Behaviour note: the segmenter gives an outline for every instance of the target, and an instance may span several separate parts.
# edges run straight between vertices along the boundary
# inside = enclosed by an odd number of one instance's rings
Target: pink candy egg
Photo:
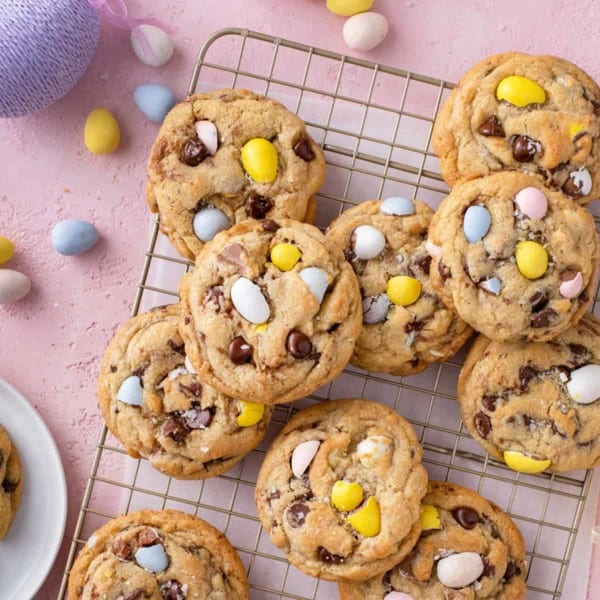
[[[514,200],[518,210],[531,219],[541,219],[545,217],[548,207],[547,197],[538,189],[534,187],[526,187],[517,193]]]
[[[583,286],[583,280],[581,272],[577,272],[575,276],[571,279],[568,279],[562,282],[559,288],[560,294],[565,298],[572,299],[577,297],[581,293]]]

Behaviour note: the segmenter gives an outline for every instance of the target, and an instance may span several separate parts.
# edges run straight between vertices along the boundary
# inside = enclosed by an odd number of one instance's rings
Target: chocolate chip
[[[474,426],[477,431],[482,438],[486,439],[492,429],[491,418],[482,412],[478,412],[474,418]]]
[[[218,256],[219,260],[234,266],[238,272],[244,274],[248,268],[248,255],[245,248],[240,244],[235,243],[225,246]],[[222,286],[221,289],[221,296],[222,294]]]
[[[289,507],[286,513],[287,519],[290,525],[295,528],[298,528],[304,525],[306,517],[310,511],[309,507],[305,504],[301,503],[297,503]]]
[[[389,592],[394,591],[391,583],[392,571],[393,570],[388,570],[383,576],[382,581],[382,585],[384,589],[385,592]]]
[[[210,426],[213,418],[213,414],[210,409],[203,409],[199,407],[194,407],[181,413],[181,417],[188,428],[193,430],[198,429],[205,429]]]
[[[177,353],[183,355],[181,356],[185,356],[185,352],[184,345],[183,343],[179,344],[176,344],[173,339],[168,339],[167,343],[172,350]]]
[[[204,144],[199,138],[195,137],[196,138],[189,138],[186,142],[180,155],[180,160],[189,166],[195,167],[202,163],[209,154],[208,150]]]
[[[327,330],[328,333],[332,333],[336,331],[337,331],[338,327],[339,329],[340,323],[333,323]]]
[[[191,317],[188,315],[187,314],[184,318],[184,322],[186,325],[190,323],[191,321]]]
[[[576,356],[581,356],[587,354],[588,352],[587,348],[585,346],[578,344],[569,344],[569,349],[572,354]]]
[[[165,436],[170,438],[177,443],[182,443],[188,435],[189,431],[182,419],[178,417],[170,417],[165,423],[163,429],[163,433]]]
[[[236,365],[242,364],[248,362],[252,356],[253,348],[242,336],[236,336],[230,343],[228,351],[230,359]]]
[[[122,540],[115,540],[112,544],[111,548],[113,553],[121,560],[130,560],[132,555],[131,546],[126,541]]]
[[[524,414],[523,417],[523,422],[525,427],[530,428],[530,426],[535,424],[535,423],[534,419],[530,416],[526,414]]]
[[[185,600],[187,594],[184,589],[180,582],[175,579],[170,579],[160,585],[160,591],[164,600]]]
[[[422,329],[424,325],[424,322],[417,320],[416,320],[408,322],[404,327],[404,331],[407,333],[410,333],[414,331],[418,331]]]
[[[481,576],[484,577],[492,577],[495,573],[495,568],[494,564],[491,563],[487,557],[482,557],[482,561],[484,566],[484,569]]]
[[[414,577],[412,566],[412,559],[415,557],[416,553],[413,549],[398,565],[398,568],[402,575],[409,577]]]
[[[482,398],[482,404],[488,411],[493,412],[496,410],[497,400],[499,399],[495,396],[487,395]]]
[[[246,209],[247,213],[251,218],[258,219],[264,219],[268,212],[273,208],[273,204],[269,198],[252,192],[249,196],[246,202]]]
[[[137,542],[139,546],[144,547],[155,545],[159,541],[159,537],[153,529],[149,528],[145,528],[137,534]]]
[[[530,381],[537,375],[537,371],[531,367],[527,366],[523,366],[525,367],[520,367],[519,372],[519,379],[520,391],[522,392],[526,391]]]
[[[449,267],[448,267],[440,260],[438,263],[438,272],[442,280],[442,282],[444,282],[452,276]]]
[[[6,494],[11,493],[17,488],[17,487],[19,483],[18,481],[10,481],[6,478],[2,483],[2,488]]]
[[[575,179],[569,175],[562,187],[562,190],[564,193],[572,198],[577,198],[582,195],[581,186],[577,183]]]
[[[264,231],[272,232],[276,232],[280,227],[280,226],[276,221],[272,220],[265,220],[261,222],[261,225]]]
[[[291,353],[294,358],[303,359],[309,356],[312,350],[312,345],[310,339],[304,334],[293,329],[288,335],[286,342],[287,350]]]
[[[429,274],[432,257],[428,255],[416,256],[413,261],[415,266],[419,269],[425,274]]]
[[[315,158],[315,154],[307,138],[301,138],[293,147],[294,152],[298,157],[307,162],[311,161]]]
[[[202,385],[199,381],[195,381],[187,385],[180,382],[178,387],[180,391],[189,397],[197,398],[201,398],[203,389],[202,390]]]
[[[281,494],[279,490],[274,490],[268,495],[269,500],[273,500],[278,499],[281,497]]]
[[[124,600],[138,600],[143,597],[145,592],[143,588],[136,588],[136,589],[129,593],[125,595],[119,596]],[[93,593],[92,591],[92,595],[93,597]]]
[[[531,306],[532,312],[538,312],[546,306],[549,300],[549,296],[547,290],[541,290],[537,289],[532,295],[529,299]]]
[[[222,307],[221,300],[224,298],[223,287],[224,286],[219,285],[209,288],[207,291],[203,301],[203,305],[206,306],[209,304],[213,305],[215,309],[215,312],[219,313]]]
[[[117,371],[117,367],[113,365],[110,366],[110,370],[113,374],[114,373]]]
[[[551,308],[545,308],[534,316],[531,321],[531,326],[535,328],[546,327],[550,325],[551,321],[558,317],[558,313]]]
[[[139,377],[141,379],[143,376],[147,367],[143,366],[138,368],[132,372],[132,375]]]
[[[452,514],[455,519],[464,529],[471,530],[480,522],[480,518],[478,513],[473,509],[469,507],[459,507],[452,510]]]
[[[507,582],[511,580],[515,576],[521,575],[521,569],[513,561],[509,561],[505,572],[503,576],[503,581]]]
[[[537,141],[525,135],[516,135],[511,137],[512,153],[515,160],[521,162],[529,162],[534,158],[535,154],[541,150],[541,144]]]
[[[552,432],[559,436],[563,438],[567,438],[566,434],[561,431],[558,427],[555,421],[552,421],[551,424],[551,428]]]
[[[318,553],[318,558],[322,561],[329,564],[340,564],[344,562],[344,557],[334,554],[330,552],[324,547],[320,546],[317,551]]]
[[[494,114],[485,121],[482,124],[478,129],[478,133],[485,136],[500,137],[504,137],[505,133],[501,124],[498,118]]]

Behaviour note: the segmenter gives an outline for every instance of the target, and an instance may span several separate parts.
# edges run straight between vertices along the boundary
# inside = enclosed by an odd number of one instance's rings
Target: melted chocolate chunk
[[[519,388],[520,392],[526,391],[531,380],[537,375],[537,371],[531,367],[527,366],[519,368],[519,383],[520,387]]]
[[[141,599],[144,595],[144,589],[142,588],[136,588],[136,589],[123,596],[121,596],[123,600],[137,600]]]
[[[110,367],[110,371],[113,373],[117,371],[117,367],[115,365],[111,365]]]
[[[513,158],[519,162],[529,162],[534,159],[535,154],[541,150],[541,144],[537,141],[525,135],[516,135],[511,137],[512,150]]]
[[[209,155],[208,150],[202,141],[199,138],[195,137],[187,140],[180,154],[180,160],[189,166],[195,167],[204,161]]]
[[[147,367],[143,366],[138,368],[132,372],[132,375],[139,377],[140,379],[141,380],[145,372],[146,368]],[[143,382],[141,382],[142,384],[142,388],[143,386]]]
[[[404,330],[406,333],[410,333],[413,331],[418,331],[422,329],[424,325],[424,322],[417,320],[415,320],[408,323],[404,325]]]
[[[329,564],[340,564],[344,562],[344,557],[334,554],[330,552],[322,546],[318,548],[318,558],[322,561]]]
[[[482,124],[478,129],[478,133],[485,136],[498,137],[504,137],[505,133],[501,124],[498,118],[494,114],[485,121]]]
[[[170,579],[160,585],[160,591],[164,600],[185,600],[186,594],[183,587],[179,581],[175,579]]]
[[[480,521],[479,514],[473,509],[469,507],[459,507],[451,511],[453,516],[458,523],[465,529],[470,530],[474,528]]]
[[[507,582],[510,581],[513,577],[521,575],[521,571],[520,567],[516,565],[513,561],[509,561],[505,572],[503,576],[503,581]]]
[[[531,309],[534,313],[538,312],[544,308],[547,304],[549,300],[548,290],[536,290],[529,299],[531,305]]]
[[[478,412],[474,418],[474,426],[476,430],[482,438],[486,439],[492,429],[491,420],[489,416],[482,412]]]
[[[487,395],[482,398],[482,404],[488,411],[493,412],[496,410],[497,403],[498,399],[498,397],[489,395]]]
[[[206,306],[210,303],[215,308],[215,312],[219,313],[222,307],[221,304],[221,300],[224,298],[223,287],[222,285],[218,285],[210,288],[207,291],[203,301],[204,306]]]
[[[244,247],[240,244],[235,243],[227,245],[219,254],[218,257],[221,261],[229,264],[235,267],[238,273],[245,274],[248,267],[248,255]]]
[[[569,344],[569,349],[572,354],[578,357],[582,356],[588,353],[588,351],[586,347],[582,345],[578,344]]]
[[[397,566],[402,575],[409,577],[414,577],[412,566],[412,559],[415,557],[416,553],[413,549]]]
[[[304,525],[306,517],[310,511],[309,507],[305,504],[301,503],[297,503],[289,507],[286,513],[287,519],[290,525],[295,528],[298,528]]]
[[[494,564],[491,563],[488,558],[484,556],[482,560],[484,567],[483,573],[482,573],[481,577],[492,577],[495,573],[495,568]]]
[[[197,398],[201,398],[202,394],[202,385],[199,381],[195,381],[187,385],[180,382],[178,387],[180,391],[189,397]]]
[[[111,548],[113,553],[121,560],[125,561],[131,559],[132,554],[132,550],[130,545],[126,541],[120,540],[115,540],[112,544]]]
[[[573,177],[569,176],[566,180],[561,189],[564,193],[572,198],[577,198],[582,195],[581,186],[577,184],[575,179]]]
[[[153,529],[149,528],[146,528],[138,533],[137,538],[138,545],[142,547],[152,546],[159,542],[159,537]]]
[[[315,154],[307,138],[301,138],[293,147],[294,152],[298,157],[307,162],[314,160]]]
[[[246,363],[252,358],[253,348],[242,336],[236,336],[230,343],[228,351],[230,359],[235,365]]]
[[[449,268],[440,260],[438,263],[438,272],[442,280],[442,282],[444,282],[450,278],[452,277],[451,272]]]
[[[552,421],[551,424],[551,429],[554,434],[558,435],[563,438],[567,438],[566,434],[561,431],[558,427],[555,421]]]
[[[386,572],[383,576],[382,581],[382,585],[384,589],[385,592],[389,592],[393,591],[393,587],[391,582],[392,572],[391,570]]]
[[[168,419],[165,423],[163,430],[163,434],[171,439],[177,443],[182,443],[189,434],[189,430],[181,418],[175,416]]]
[[[281,496],[281,494],[279,490],[276,490],[272,492],[268,495],[269,500],[275,500],[280,498]]]
[[[273,208],[273,204],[269,198],[252,192],[249,196],[246,202],[246,210],[248,215],[252,218],[260,220],[260,219],[264,219],[268,212]]]
[[[280,226],[276,221],[268,219],[261,222],[261,225],[264,231],[275,233],[279,228],[280,230]]]
[[[425,274],[429,274],[431,265],[432,257],[428,255],[416,256],[413,261],[415,266],[419,269]]]
[[[203,409],[199,407],[194,407],[181,413],[181,417],[188,428],[192,430],[201,429],[205,429],[210,426],[214,415],[210,409]]]
[[[534,420],[530,415],[524,414],[523,417],[523,422],[525,427],[529,429],[532,424],[535,424]]]
[[[312,350],[312,344],[309,338],[301,332],[294,330],[288,334],[286,342],[286,348],[294,358],[303,359],[309,356]]]
[[[535,328],[547,327],[554,320],[558,317],[558,313],[554,309],[550,308],[545,308],[535,315],[531,320],[531,326]]]
[[[2,483],[2,488],[6,494],[11,493],[17,488],[17,487],[19,483],[18,481],[10,481],[6,478]]]
[[[185,356],[185,355],[184,343],[178,344],[171,339],[168,339],[167,343],[172,350],[177,353],[183,356]]]

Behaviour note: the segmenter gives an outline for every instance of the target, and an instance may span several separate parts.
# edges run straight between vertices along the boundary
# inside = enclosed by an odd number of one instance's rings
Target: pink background
[[[133,56],[126,33],[104,26],[96,58],[80,83],[52,108],[33,116],[0,122],[0,233],[16,242],[17,256],[8,266],[28,273],[35,288],[27,299],[12,307],[0,306],[0,375],[21,390],[40,411],[59,445],[67,474],[70,507],[67,532],[58,564],[38,598],[55,597],[101,423],[95,400],[95,381],[101,355],[113,331],[128,317],[146,246],[149,216],[144,198],[144,164],[158,127],[142,118],[133,104],[132,91],[139,84],[158,80],[172,87],[179,96],[184,96],[196,52],[211,32],[224,27],[239,26],[350,54],[341,39],[342,19],[327,12],[324,0],[132,0],[128,3],[133,16],[155,16],[173,29],[177,55],[160,71],[144,66]],[[381,47],[365,55],[369,59],[453,81],[472,64],[488,54],[514,49],[535,53],[553,53],[574,61],[600,82],[600,64],[594,52],[600,21],[600,3],[590,0],[567,2],[555,0],[505,1],[376,0],[374,8],[388,17],[391,31]],[[120,122],[123,141],[117,153],[104,157],[92,157],[83,146],[82,129],[87,112],[97,104],[112,109]],[[103,237],[95,249],[82,257],[68,258],[53,252],[49,236],[53,224],[65,218],[80,218],[95,222]],[[591,589],[600,589],[600,567],[597,559],[592,570]]]

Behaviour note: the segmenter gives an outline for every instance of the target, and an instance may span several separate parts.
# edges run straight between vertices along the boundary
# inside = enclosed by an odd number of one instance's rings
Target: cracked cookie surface
[[[451,187],[461,179],[471,179],[504,169],[515,169],[538,175],[548,186],[563,190],[571,200],[585,205],[600,196],[600,89],[586,73],[566,60],[550,56],[532,56],[521,53],[511,52],[488,57],[467,72],[451,93],[439,114],[433,131],[433,147],[441,162],[442,176]]]
[[[346,211],[329,226],[326,236],[344,253],[358,277],[362,296],[363,326],[351,359],[352,364],[371,371],[403,375],[413,374],[423,370],[430,363],[447,359],[461,347],[471,334],[471,328],[442,303],[434,290],[429,277],[431,258],[426,250],[427,230],[434,212],[426,203],[399,198],[391,198],[384,201],[366,201]],[[394,297],[393,289],[387,290],[398,277],[411,278],[407,283],[417,286],[418,294],[407,300]],[[372,251],[363,247],[365,243],[377,243]]]
[[[148,178],[147,197],[151,210],[160,214],[160,228],[183,256],[193,260],[214,233],[250,218],[260,219],[282,217],[309,221],[314,210],[312,197],[319,189],[325,176],[325,163],[321,149],[309,135],[303,122],[278,102],[246,90],[221,90],[205,94],[194,94],[174,107],[164,120],[151,152],[147,169]],[[257,139],[264,140],[258,151],[249,154],[260,170],[270,161],[276,170],[275,178],[269,173],[257,181],[247,174],[242,159],[242,150],[248,141]],[[197,215],[206,210],[205,217]]]
[[[98,388],[99,404],[107,426],[133,457],[147,457],[152,465],[164,473],[178,478],[195,479],[210,477],[225,472],[260,443],[270,420],[272,409],[268,407],[253,407],[222,394],[200,380],[187,359],[183,342],[178,331],[180,305],[176,304],[157,308],[132,318],[119,329],[107,349],[102,365]],[[247,418],[250,411],[253,418]]]
[[[6,431],[1,425],[0,428],[0,541],[4,538],[8,532],[14,520],[21,501],[23,483],[20,463],[17,451]]]
[[[142,510],[110,521],[92,534],[76,559],[69,578],[67,598],[71,600],[91,600],[97,598],[132,600],[247,600],[249,596],[245,569],[238,555],[225,536],[205,521],[182,512],[173,510],[154,511]]]
[[[354,272],[341,253],[314,226],[288,220],[242,223],[216,236],[203,250],[192,273],[186,275],[181,284],[182,314],[180,329],[189,356],[201,379],[224,393],[243,400],[267,404],[287,402],[311,393],[338,375],[347,364],[361,328],[360,292]]]
[[[422,451],[412,426],[393,410],[374,402],[356,399],[325,401],[299,412],[285,426],[269,450],[260,470],[256,486],[256,501],[260,520],[273,541],[294,565],[310,575],[330,580],[340,579],[363,580],[390,567],[409,553],[420,533],[419,512],[421,499],[426,492],[427,474],[421,463]]]

